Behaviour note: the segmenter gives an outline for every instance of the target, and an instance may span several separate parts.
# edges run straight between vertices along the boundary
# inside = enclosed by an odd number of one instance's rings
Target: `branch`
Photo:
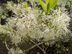
[[[45,49],[43,49],[37,45],[38,48],[42,51],[43,51],[44,54],[45,54],[47,53],[43,50]],[[34,41],[30,40],[30,41],[36,45],[36,43]]]
[[[12,53],[10,49],[8,47],[6,42],[6,38],[5,40],[5,45],[9,52]]]
[[[40,42],[42,43],[39,43],[33,46],[26,50],[24,51],[27,52],[35,47],[40,45],[44,43],[45,42]]]

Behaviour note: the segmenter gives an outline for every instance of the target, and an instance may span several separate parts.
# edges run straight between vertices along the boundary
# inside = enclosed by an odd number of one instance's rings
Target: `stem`
[[[38,48],[45,54],[46,54],[45,50],[43,49],[37,45]],[[30,40],[30,41],[36,45],[36,43],[34,41]]]

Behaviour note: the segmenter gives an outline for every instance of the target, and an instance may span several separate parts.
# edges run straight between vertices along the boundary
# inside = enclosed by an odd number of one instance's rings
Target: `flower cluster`
[[[67,4],[70,8],[71,3],[70,5],[71,0],[58,0],[57,6],[58,5],[62,6],[61,7],[62,12],[63,11],[67,9],[65,7]]]
[[[41,41],[42,38],[42,42],[43,41],[56,40],[54,39],[58,38],[62,38],[66,36],[66,34],[70,32],[67,28],[67,27],[69,24],[70,19],[66,12],[64,13],[60,11],[60,8],[56,10],[53,10],[53,11],[52,15],[45,15],[45,12],[41,13],[43,12],[40,10],[35,9],[30,7],[26,7],[25,4],[26,3],[23,3],[19,4],[16,5],[15,3],[13,6],[7,6],[8,9],[12,10],[12,11],[15,15],[14,16],[7,19],[8,22],[6,24],[6,29],[8,34],[10,34],[10,37],[13,43],[15,43],[15,45],[16,45],[22,41],[23,39],[27,38],[36,39],[37,41]],[[9,2],[8,5],[10,4]],[[54,43],[55,41],[52,42]]]
[[[15,48],[11,48],[10,50],[11,51],[7,53],[10,54],[23,54],[22,50],[18,48],[14,49]]]
[[[6,14],[3,8],[3,7],[0,6],[0,21],[2,17],[2,19],[5,19],[6,18],[5,14]]]

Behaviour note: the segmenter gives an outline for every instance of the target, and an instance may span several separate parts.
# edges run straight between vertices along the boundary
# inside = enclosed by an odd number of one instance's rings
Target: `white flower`
[[[53,14],[51,15],[45,15],[43,11],[43,14],[41,10],[40,11],[36,9],[28,7],[21,7],[26,3],[21,3],[23,4],[16,5],[18,6],[13,8],[15,9],[12,10],[16,15],[10,19],[8,21],[6,25],[6,26],[10,28],[7,28],[8,32],[10,32],[10,37],[13,43],[16,45],[22,41],[20,40],[22,40],[29,37],[32,39],[37,39],[35,40],[40,41],[42,37],[43,39],[44,37],[43,41],[55,40],[57,38],[63,37],[67,35],[66,34],[70,32],[67,28],[67,27],[69,24],[70,19],[68,15],[67,16],[67,12],[64,13],[63,11],[62,13],[60,9],[54,10],[53,9]],[[56,41],[52,42],[54,43]],[[19,13],[18,11],[19,9]]]

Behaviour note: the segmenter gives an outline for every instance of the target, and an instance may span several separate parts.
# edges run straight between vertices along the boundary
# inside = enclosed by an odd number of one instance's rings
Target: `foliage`
[[[67,15],[66,13],[61,13],[60,8],[59,10],[55,10],[53,14],[54,15],[45,15],[45,12],[41,13],[42,11],[34,9],[30,7],[24,7],[25,5],[23,2],[22,4],[18,4],[17,6],[16,4],[13,6],[14,5],[6,7],[9,9],[10,8],[13,12],[14,14],[15,12],[16,16],[11,18],[12,19],[8,20],[7,27],[11,28],[12,29],[9,29],[13,31],[9,31],[12,36],[11,36],[13,44],[14,42],[15,44],[20,42],[22,37],[23,38],[29,37],[35,39],[39,41],[42,41],[39,39],[44,38],[43,40],[46,41],[53,39],[56,39],[56,37],[61,37],[63,36],[61,35],[66,36],[66,33],[70,32],[67,28],[66,26],[69,25],[69,21],[70,19]],[[9,6],[11,3],[8,3]],[[12,28],[16,27],[15,28],[15,29]],[[59,15],[56,15],[57,14]]]
[[[4,10],[1,6],[0,9],[1,15],[0,15],[1,17],[0,18],[4,18],[2,16],[5,12],[8,13],[8,11],[12,11],[13,15],[12,13],[12,16],[8,17],[8,16],[4,14],[4,16],[7,16],[3,19],[7,19],[5,20],[7,21],[5,25],[0,25],[0,35],[3,36],[1,35],[5,36],[9,36],[12,42],[13,45],[14,43],[17,48],[19,44],[24,42],[25,41],[29,41],[31,40],[35,45],[33,46],[36,46],[40,48],[40,46],[36,45],[42,43],[46,46],[51,46],[49,47],[53,46],[53,43],[54,45],[57,41],[68,42],[72,36],[71,32],[68,28],[70,20],[70,17],[69,17],[67,12],[63,11],[65,12],[62,12],[61,7],[57,7],[56,10],[52,10],[52,13],[49,15],[45,15],[48,14],[51,9],[51,8],[55,7],[56,4],[55,5],[52,3],[51,3],[52,1],[50,0],[48,3],[48,0],[46,2],[46,4],[41,4],[44,3],[40,0],[39,1],[42,7],[45,12],[41,11],[43,10],[36,9],[36,7],[30,7],[27,2],[21,2],[17,4],[16,4],[12,2],[6,2],[8,3],[3,5],[5,5],[5,9]],[[28,50],[24,50],[24,52],[19,48],[13,49],[15,48],[11,48],[10,51],[14,53],[13,54],[17,53],[20,54],[21,54],[27,51]],[[68,48],[64,48],[63,47],[64,51],[68,51]],[[61,47],[59,43],[60,43],[60,42],[55,46],[60,47]],[[62,52],[58,50],[57,54],[58,53],[60,53]],[[45,53],[46,51],[44,52],[44,50],[41,50]],[[37,1],[33,1],[31,2],[35,2]],[[56,2],[54,3],[58,2],[54,0]],[[32,3],[31,3],[32,5],[34,4]],[[30,43],[29,45],[31,45]],[[10,52],[8,53],[10,54]],[[39,52],[37,53],[39,54]],[[7,12],[6,11],[7,9]],[[37,43],[34,43],[35,42]]]
[[[43,1],[39,0],[38,0],[46,14],[48,14],[50,11],[50,9],[55,7],[57,3],[57,0],[47,0],[45,4]]]
[[[4,19],[8,17],[7,11],[2,7],[0,5],[0,19]]]

